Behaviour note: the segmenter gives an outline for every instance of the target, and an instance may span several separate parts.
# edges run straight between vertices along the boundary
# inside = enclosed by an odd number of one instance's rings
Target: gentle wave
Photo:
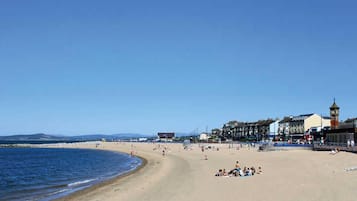
[[[47,195],[51,196],[54,195],[68,191],[70,189],[63,189],[56,191],[49,194]]]
[[[77,186],[82,184],[89,183],[98,179],[89,179],[87,180],[79,181],[71,183],[67,185],[68,187]]]

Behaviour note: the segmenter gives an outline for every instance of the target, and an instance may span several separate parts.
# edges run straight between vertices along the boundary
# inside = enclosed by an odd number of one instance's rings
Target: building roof
[[[334,109],[339,109],[338,105],[335,103],[335,99],[334,101],[330,108],[331,110]]]
[[[357,119],[357,118],[347,118],[349,119],[345,120],[345,123],[352,123],[356,121]]]
[[[260,120],[253,122],[243,122],[235,121],[231,121],[225,124],[224,123],[224,127],[228,127],[232,128],[237,127],[256,126],[267,126],[274,122],[276,120],[271,119],[267,119],[265,120]]]
[[[161,138],[173,138],[175,135],[175,133],[171,132],[165,133],[161,132],[163,133],[158,133],[158,137]]]
[[[278,122],[280,123],[286,123],[291,121],[292,117],[285,117],[280,121]]]
[[[292,121],[299,121],[304,120],[309,117],[315,114],[312,113],[310,114],[305,114],[297,116],[292,117]]]

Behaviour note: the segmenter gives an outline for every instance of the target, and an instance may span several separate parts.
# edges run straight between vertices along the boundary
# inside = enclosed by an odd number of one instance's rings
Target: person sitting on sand
[[[252,176],[252,173],[250,168],[247,168],[245,174],[247,176]]]
[[[329,154],[333,155],[337,153],[336,152],[334,149],[332,149]]]
[[[257,174],[262,174],[262,169],[260,165],[258,168]]]
[[[224,168],[223,171],[223,176],[228,176],[228,174]]]
[[[253,166],[250,168],[252,171],[252,175],[256,174],[255,173],[255,168]]]
[[[340,151],[336,148],[334,150],[330,150],[332,151],[329,153],[333,155],[338,153]]]
[[[223,176],[223,172],[222,169],[219,169],[217,173],[216,172],[215,176]]]
[[[245,168],[244,166],[243,171],[244,176],[246,176],[247,170],[246,166]]]
[[[239,161],[236,161],[235,167],[237,168],[235,169],[240,169]]]

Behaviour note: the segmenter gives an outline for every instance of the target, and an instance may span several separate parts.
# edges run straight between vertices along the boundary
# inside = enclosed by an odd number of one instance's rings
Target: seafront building
[[[334,99],[334,101],[330,108],[330,117],[319,115],[314,113],[297,115],[298,116],[289,116],[282,119],[269,119],[250,122],[235,121],[237,120],[226,122],[221,129],[217,128],[212,130],[212,136],[219,138],[222,140],[228,140],[241,141],[248,140],[259,141],[264,140],[287,141],[293,142],[300,139],[308,141],[324,139],[324,138],[328,141],[339,143],[345,143],[349,140],[357,141],[357,118],[353,118],[349,119],[344,122],[339,121],[339,108]]]
[[[173,132],[159,132],[157,135],[159,141],[164,142],[172,142],[175,138],[175,133]]]
[[[268,119],[266,120],[261,120],[254,122],[245,122],[231,121],[223,125],[221,136],[226,139],[239,140],[263,140],[267,139],[272,138],[278,133],[278,120]]]
[[[282,139],[290,139],[290,140],[303,138],[307,135],[308,135],[310,130],[314,128],[320,130],[326,127],[330,127],[330,117],[324,117],[317,114],[304,114],[296,116],[286,117],[281,121],[279,123],[279,137]]]
[[[278,123],[278,134],[277,136],[278,140],[283,141],[284,141],[289,137],[290,129],[290,122],[292,118],[293,117],[285,117],[280,121]]]
[[[261,120],[254,122],[247,122],[231,121],[223,125],[221,136],[226,139],[239,140],[275,140],[279,141],[288,140],[300,139],[304,137],[309,134],[310,129],[315,128],[319,128],[330,127],[330,117],[323,117],[317,114],[304,114],[295,116],[285,117],[281,120],[276,119],[276,120],[271,119]],[[217,133],[217,130],[214,131]]]
[[[334,101],[330,108],[331,125],[331,129],[337,129],[339,125],[339,109],[340,109],[337,105],[335,101],[334,99]]]
[[[324,144],[327,144],[339,146],[347,146],[347,147],[351,146],[351,142],[354,145],[357,139],[357,118],[350,118],[343,122],[339,122],[339,109],[340,109],[334,101],[334,102],[330,108],[331,124],[331,129],[327,131],[326,130],[326,134]]]

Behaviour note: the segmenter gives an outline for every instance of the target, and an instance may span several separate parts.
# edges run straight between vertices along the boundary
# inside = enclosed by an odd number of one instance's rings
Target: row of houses
[[[306,114],[295,116],[284,117],[282,120],[276,119],[269,119],[252,122],[229,121],[223,125],[222,129],[212,129],[212,135],[220,137],[222,139],[240,140],[244,139],[249,140],[265,140],[269,139],[280,140],[296,139],[304,137],[308,133],[313,129],[320,129],[330,127],[330,117],[324,117],[317,114],[311,113],[313,114]]]
[[[232,140],[254,140],[258,141],[265,140],[280,140],[284,141],[304,138],[307,140],[312,140],[312,135],[316,138],[325,139],[332,143],[345,143],[352,140],[357,141],[357,118],[348,119],[344,122],[339,122],[339,108],[334,101],[330,108],[330,116],[328,117],[319,115],[314,113],[285,117],[281,120],[277,119],[268,119],[251,122],[231,121],[228,122],[223,125],[222,129],[213,129],[210,137],[207,133],[203,133],[199,136],[199,140],[204,141],[208,141],[209,139]],[[158,140],[163,141],[172,141],[175,135],[174,133],[158,133]]]

